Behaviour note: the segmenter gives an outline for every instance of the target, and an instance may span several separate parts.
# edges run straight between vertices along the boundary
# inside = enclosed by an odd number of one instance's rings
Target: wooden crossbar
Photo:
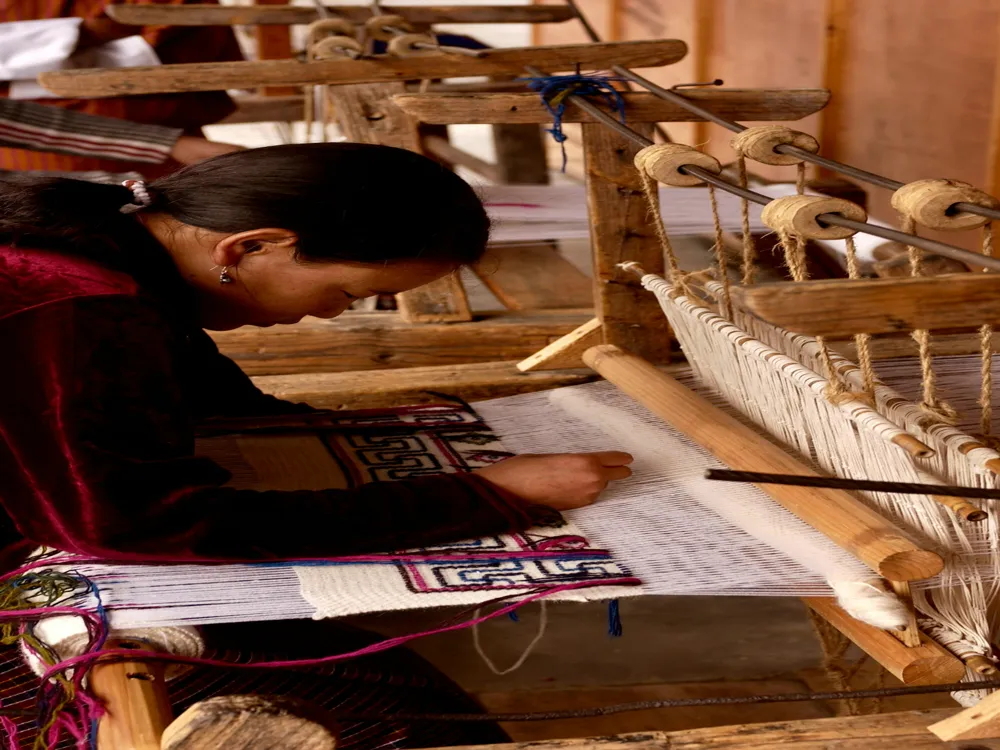
[[[316,8],[311,6],[269,5],[222,6],[203,4],[177,5],[124,5],[108,4],[105,12],[114,20],[125,25],[152,26],[271,25],[311,24],[319,18]],[[568,21],[574,17],[572,10],[565,5],[440,5],[430,6],[382,6],[386,13],[404,16],[413,24],[456,23],[555,23]],[[373,16],[368,5],[327,5],[327,10],[331,15],[361,25]]]
[[[923,278],[840,280],[831,279],[789,283],[770,283],[732,289],[732,297],[735,304],[765,321],[795,332],[819,336],[848,336],[855,333],[881,334],[922,329],[950,329],[1000,323],[1000,274],[959,273]]]
[[[39,76],[39,82],[55,95],[74,98],[95,98],[130,95],[253,88],[260,85],[349,84],[475,76],[518,75],[530,64],[554,72],[569,70],[578,64],[586,69],[601,69],[617,64],[633,67],[654,67],[672,64],[683,58],[687,50],[686,44],[678,40],[643,41],[599,44],[584,44],[486,50],[477,58],[448,54],[404,58],[380,56],[358,60],[331,60],[307,63],[290,60],[200,63],[113,69],[88,69],[46,72]]]
[[[401,94],[394,99],[402,109],[419,121],[432,124],[549,123],[552,117],[535,93],[477,93]],[[797,120],[821,110],[829,101],[830,93],[827,89],[713,89],[709,90],[686,90],[685,95],[724,117],[735,120],[756,121],[776,121]],[[702,119],[684,108],[646,92],[623,93],[626,122],[688,122]],[[593,123],[595,118],[568,102],[562,121]]]

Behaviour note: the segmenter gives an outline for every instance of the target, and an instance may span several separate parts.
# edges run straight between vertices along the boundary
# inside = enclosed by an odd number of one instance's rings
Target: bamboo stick
[[[161,735],[171,721],[171,707],[165,687],[164,664],[124,661],[96,664],[90,674],[90,685],[94,693],[105,705],[106,713],[101,717],[98,729],[98,745],[101,750],[159,750]],[[127,639],[110,639],[104,648],[149,650],[146,644]]]
[[[584,362],[623,391],[694,440],[732,468],[780,473],[815,474],[797,459],[647,362],[614,346],[602,345],[587,350],[583,356]],[[937,553],[919,547],[891,522],[844,491],[773,485],[759,487],[783,507],[830,538],[887,579],[895,581],[918,580],[935,576],[943,568],[943,561]]]

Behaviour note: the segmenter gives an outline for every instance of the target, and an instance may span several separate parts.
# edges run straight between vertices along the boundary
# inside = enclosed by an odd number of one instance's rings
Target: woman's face
[[[333,318],[344,312],[358,299],[380,294],[390,295],[425,285],[454,271],[454,265],[437,261],[411,260],[380,264],[365,264],[349,262],[307,262],[296,259],[296,236],[283,229],[263,229],[229,235],[201,230],[154,216],[144,218],[144,223],[170,253],[183,277],[196,292],[199,321],[203,327],[212,330],[228,330],[246,325],[267,326],[296,323],[306,316]],[[228,281],[222,284],[223,270]]]
[[[393,295],[431,282],[453,271],[454,267],[435,261],[400,261],[385,265],[375,265],[333,262],[300,262],[290,252],[257,257],[250,253],[237,265],[227,269],[232,282],[219,283],[220,268],[201,290],[200,312],[202,325],[211,330],[227,330],[245,325],[267,326],[296,323],[304,317],[333,318],[347,310],[355,300],[376,295]]]

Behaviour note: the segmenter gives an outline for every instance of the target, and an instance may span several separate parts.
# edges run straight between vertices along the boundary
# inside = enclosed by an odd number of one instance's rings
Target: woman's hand
[[[176,161],[186,165],[195,163],[227,153],[244,150],[243,146],[209,141],[203,138],[190,136],[181,136],[177,141],[171,153],[171,157]]]
[[[557,510],[568,510],[592,504],[611,481],[628,478],[632,473],[628,466],[633,460],[632,456],[623,452],[610,451],[605,452],[570,454],[519,455],[474,472],[498,487],[531,504],[545,505]]]

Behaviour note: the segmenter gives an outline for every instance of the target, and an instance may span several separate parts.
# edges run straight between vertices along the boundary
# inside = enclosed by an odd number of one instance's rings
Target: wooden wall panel
[[[840,105],[841,134],[834,157],[902,181],[938,176],[964,180],[981,186],[986,184],[993,86],[997,53],[997,29],[1000,22],[1000,5],[994,0],[962,0],[960,7],[935,0],[868,0],[851,3],[841,90],[833,92]],[[893,217],[888,190],[870,190],[872,214],[888,220]],[[976,239],[965,232],[948,235],[947,240],[974,248]]]

